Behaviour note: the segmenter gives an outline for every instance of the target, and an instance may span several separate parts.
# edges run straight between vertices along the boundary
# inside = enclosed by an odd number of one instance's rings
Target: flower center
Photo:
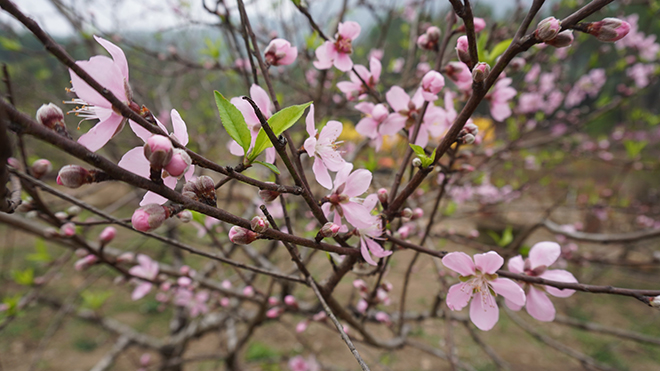
[[[337,41],[335,42],[335,46],[337,50],[339,53],[348,54],[352,54],[352,40],[339,35]]]

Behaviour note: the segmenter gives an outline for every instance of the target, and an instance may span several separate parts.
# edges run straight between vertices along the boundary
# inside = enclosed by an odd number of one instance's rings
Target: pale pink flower
[[[351,81],[344,81],[337,83],[337,87],[346,95],[348,100],[351,101],[357,99],[365,99],[368,90],[364,85],[360,79],[360,77],[365,81],[368,87],[373,89],[378,84],[380,76],[382,70],[382,66],[379,59],[372,57],[370,60],[370,71],[364,65],[355,65],[354,68],[357,73],[350,71],[349,76]]]
[[[370,217],[363,221],[369,226],[365,227],[358,227],[355,233],[359,236],[362,256],[368,264],[376,266],[377,262],[370,256],[372,255],[378,258],[382,258],[391,255],[392,251],[384,250],[382,246],[374,240],[381,239],[380,237],[382,233],[381,222],[381,218],[372,214]],[[373,194],[366,198],[362,206],[371,211],[378,201],[376,194]]]
[[[501,78],[495,83],[493,88],[486,97],[490,102],[490,112],[494,120],[498,121],[502,121],[511,116],[512,112],[508,102],[516,95],[517,91],[510,86],[512,79],[510,78]]]
[[[261,124],[253,108],[250,103],[240,97],[234,97],[229,101],[240,110],[251,133],[251,140],[250,149],[254,146],[258,133],[261,128]],[[253,84],[250,89],[250,96],[267,120],[273,115],[271,100],[266,91],[258,85]],[[227,144],[231,154],[238,156],[244,156],[245,152],[239,144],[233,140]],[[272,147],[265,149],[266,157],[266,162],[273,163],[275,159],[275,149]]]
[[[339,71],[348,72],[354,65],[349,55],[353,53],[352,41],[359,36],[362,27],[357,23],[352,21],[349,21],[338,24],[338,31],[335,36],[335,40],[330,40],[326,41],[316,49],[315,53],[318,60],[313,63],[316,68],[321,70],[328,69],[334,65]]]
[[[152,281],[156,279],[159,269],[158,263],[146,255],[140,254],[136,257],[139,265],[133,266],[129,271],[130,274],[136,277],[146,279]],[[147,281],[139,280],[138,278],[138,284],[131,296],[132,300],[138,300],[142,298],[147,294],[148,294],[152,287],[152,283]]]
[[[104,146],[110,139],[121,131],[126,121],[123,116],[115,111],[110,103],[71,70],[69,70],[73,88],[71,89],[78,97],[69,102],[65,102],[79,105],[72,112],[86,120],[99,119],[99,123],[79,138],[78,142],[92,151],[96,151]],[[100,55],[92,57],[89,61],[77,61],[76,63],[101,85],[114,94],[118,99],[127,104],[132,103],[132,92],[128,82],[129,77],[127,60],[122,50],[112,43],[94,35],[95,40],[108,51],[112,58]]]
[[[383,135],[380,129],[382,124],[384,123],[388,116],[389,112],[387,108],[384,104],[379,104],[375,105],[369,102],[361,102],[354,107],[365,114],[367,115],[358,122],[355,128],[358,133],[371,139],[377,151],[379,151],[383,141]]]
[[[415,122],[415,118],[422,108],[424,101],[421,88],[417,90],[411,99],[401,87],[393,86],[386,94],[386,98],[394,112],[390,114],[386,120],[381,124],[379,130],[382,135],[394,135],[403,128],[407,128],[412,129]],[[438,137],[445,131],[445,111],[433,105],[429,105],[424,116],[415,144],[425,147],[428,142],[430,136]],[[415,130],[409,130],[409,138],[411,140]]]
[[[550,280],[562,282],[577,283],[577,279],[569,272],[561,269],[553,270],[546,269],[558,260],[561,254],[561,248],[558,243],[550,242],[539,242],[532,247],[529,253],[529,257],[523,260],[522,256],[519,255],[509,260],[508,265],[509,271]],[[522,283],[523,288],[527,289],[527,300],[525,305],[528,313],[534,318],[540,321],[550,321],[554,320],[556,312],[554,307],[547,295],[548,294],[558,297],[569,297],[576,291],[567,289],[560,289],[550,286]],[[513,310],[520,310],[523,305],[511,301],[507,298],[505,302],[508,307]]]
[[[449,79],[455,83],[459,90],[464,91],[470,91],[472,87],[473,80],[471,72],[466,64],[462,62],[450,62],[445,69],[445,73]]]
[[[306,359],[299,355],[289,360],[288,366],[291,371],[320,371],[320,366],[313,356]]]
[[[310,137],[305,140],[304,147],[308,155],[314,158],[314,162],[312,169],[319,184],[328,189],[332,189],[332,181],[328,171],[338,172],[345,164],[344,160],[336,149],[337,145],[335,142],[341,133],[343,127],[341,122],[332,120],[327,123],[320,133],[316,130],[314,120],[314,105],[311,105],[306,120],[306,128]]]
[[[347,162],[342,169],[338,171],[335,177],[334,186],[331,194],[327,198],[329,202],[323,203],[322,208],[326,217],[329,218],[330,213],[334,211],[334,223],[338,225],[342,225],[341,220],[342,215],[352,225],[357,228],[366,228],[370,227],[369,221],[371,218],[370,209],[368,209],[362,204],[362,200],[355,198],[366,192],[370,185],[372,178],[371,172],[365,169],[360,169],[350,173],[354,166]]]
[[[289,41],[279,38],[277,38],[272,40],[266,48],[264,52],[267,63],[274,66],[287,65],[292,64],[297,57],[298,53],[297,47],[292,47]]]
[[[439,72],[431,70],[421,80],[422,95],[425,101],[433,102],[438,99],[437,95],[444,86],[445,82],[444,78]]]
[[[118,164],[121,167],[145,178],[150,179],[150,164],[144,154],[144,147],[140,146],[130,150],[123,155]],[[189,138],[187,130],[187,126],[176,109],[170,111],[173,130],[170,134],[170,138],[174,139],[184,146],[188,144]],[[153,203],[163,205],[168,199],[148,190],[139,204],[142,206]],[[137,136],[141,138],[146,143],[153,135],[152,133],[131,121],[129,124]],[[170,177],[166,170],[163,174],[163,183],[168,187],[172,189],[176,187],[179,177],[171,176]],[[195,165],[190,165],[184,173],[184,177],[187,182],[194,177]],[[160,121],[156,120],[159,127],[166,133],[167,129]]]
[[[181,287],[177,289],[174,299],[174,304],[180,306],[187,308],[189,312],[191,317],[196,317],[201,314],[207,313],[209,309],[206,303],[207,303],[210,296],[208,290],[202,290],[194,294],[192,290],[184,287]]]
[[[487,331],[492,329],[499,319],[499,310],[494,295],[501,295],[520,306],[525,305],[525,294],[521,287],[511,280],[504,278],[498,278],[496,272],[502,266],[504,261],[502,257],[494,251],[482,254],[474,254],[474,260],[462,252],[453,252],[446,255],[442,260],[443,264],[448,268],[460,274],[462,282],[454,285],[449,288],[446,300],[448,307],[452,310],[461,310],[473,299],[470,306],[470,319],[480,330]]]

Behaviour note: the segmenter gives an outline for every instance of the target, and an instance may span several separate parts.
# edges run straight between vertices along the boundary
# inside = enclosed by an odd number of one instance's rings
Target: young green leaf
[[[251,144],[251,135],[244,118],[241,112],[218,91],[214,91],[215,95],[215,99],[221,119],[222,124],[228,133],[244,150],[246,154]]]
[[[513,39],[509,39],[502,41],[496,45],[495,46],[487,55],[485,59],[486,59],[486,61],[489,65],[493,65],[496,59],[508,48],[511,43]]]
[[[270,118],[267,121],[276,136],[278,136],[297,122],[299,118],[303,115],[304,111],[312,102],[309,102],[304,104],[291,106],[283,109],[276,113]],[[251,163],[255,160],[258,155],[266,149],[272,146],[272,144],[263,128],[258,132],[254,147],[248,156],[248,162]]]
[[[410,143],[409,145],[413,150],[420,158],[422,157],[426,157],[426,154],[424,150],[421,146]]]
[[[280,172],[277,167],[273,164],[268,163],[260,161],[255,161],[253,162],[261,165],[267,168],[273,172],[274,173],[278,175],[280,174]]]

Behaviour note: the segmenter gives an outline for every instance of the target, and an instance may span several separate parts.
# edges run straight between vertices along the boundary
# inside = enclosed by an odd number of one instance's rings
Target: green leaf
[[[477,49],[478,55],[482,57],[483,58],[488,53],[485,49],[487,41],[488,41],[488,37],[487,33],[483,32],[481,32],[478,39],[477,40]]]
[[[20,51],[22,48],[22,46],[18,40],[12,39],[2,36],[0,36],[0,46],[8,51]]]
[[[636,158],[648,143],[648,141],[642,141],[624,140],[624,145],[626,149],[628,156],[632,159]]]
[[[273,132],[277,136],[278,136],[297,122],[299,118],[303,115],[304,111],[312,102],[309,102],[304,104],[291,106],[283,109],[271,116],[267,121]],[[259,132],[256,139],[254,147],[248,156],[248,162],[252,163],[261,152],[273,145],[269,139],[263,128]]]
[[[82,305],[87,308],[94,310],[101,308],[108,298],[112,295],[112,291],[101,291],[97,292],[91,291],[83,291],[81,294],[83,301]]]
[[[34,270],[31,268],[27,268],[26,270],[22,271],[14,271],[12,272],[12,276],[15,282],[21,285],[28,286],[32,285],[34,281]]]
[[[499,246],[504,247],[511,243],[513,240],[513,231],[511,226],[509,226],[502,232],[502,237],[498,243]]]
[[[502,41],[496,45],[495,46],[485,57],[486,62],[490,65],[493,65],[496,59],[508,48],[511,43],[513,39],[510,39]]]
[[[50,255],[47,250],[45,243],[43,239],[37,239],[35,246],[37,252],[32,254],[28,254],[26,258],[30,261],[39,262],[48,262],[52,260]]]
[[[424,150],[421,146],[413,144],[409,144],[409,145],[413,150],[420,158],[422,157],[426,157],[426,154]]]
[[[443,213],[444,216],[450,216],[452,215],[456,212],[457,208],[457,203],[453,201],[450,201],[447,206]]]
[[[433,152],[433,153],[430,157],[426,155],[424,149],[420,146],[413,144],[409,144],[409,145],[421,161],[421,165],[423,169],[429,166],[433,163],[433,159],[435,155],[435,148]]]
[[[493,239],[493,240],[499,247],[500,237],[496,232],[489,230],[485,232]]]
[[[280,172],[277,167],[273,164],[268,163],[260,161],[255,161],[253,162],[261,165],[267,168],[279,176]]]
[[[214,91],[215,95],[215,99],[223,126],[230,136],[243,148],[246,154],[251,144],[251,135],[244,118],[240,110],[225,98],[222,94],[217,91]]]

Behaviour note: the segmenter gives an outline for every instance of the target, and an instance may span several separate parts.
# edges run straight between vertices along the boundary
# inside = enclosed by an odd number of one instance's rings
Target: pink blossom
[[[261,128],[261,124],[252,106],[245,100],[239,97],[234,97],[229,101],[240,110],[251,133],[251,140],[250,149],[254,146],[258,133]],[[271,101],[266,91],[258,85],[253,84],[250,89],[250,96],[254,101],[267,120],[273,115]],[[227,144],[231,154],[244,157],[245,153],[242,147],[236,142],[232,140]],[[275,159],[275,149],[271,147],[265,150],[266,156],[266,162],[273,163]]]
[[[387,324],[391,324],[391,320],[389,315],[386,313],[382,311],[380,311],[375,314],[375,319],[379,322]]]
[[[628,22],[615,18],[606,18],[600,21],[588,24],[587,28],[587,32],[602,41],[609,42],[615,42],[625,37],[630,32],[631,26]]]
[[[372,255],[378,258],[386,257],[392,254],[392,251],[384,250],[382,246],[374,240],[381,239],[380,236],[382,234],[381,223],[381,219],[377,216],[371,216],[366,222],[370,226],[363,228],[358,228],[356,232],[360,239],[361,253],[366,262],[374,266],[378,263],[370,256]],[[365,205],[367,202],[365,199]]]
[[[467,64],[471,62],[469,53],[468,48],[469,50],[468,38],[464,35],[465,36],[460,36],[457,40],[457,44],[455,49],[459,60],[464,63]]]
[[[424,34],[420,35],[417,40],[417,44],[421,49],[430,50],[437,50],[441,33],[440,29],[436,26],[432,26],[426,29]]]
[[[318,60],[313,63],[316,68],[321,70],[328,69],[334,65],[339,71],[348,72],[354,65],[349,55],[353,53],[352,41],[359,36],[362,27],[357,23],[352,21],[349,21],[338,24],[338,32],[335,36],[335,40],[330,40],[326,41],[316,49],[316,56]]]
[[[362,168],[351,173],[353,165],[347,162],[342,169],[335,175],[334,186],[331,193],[327,198],[329,202],[323,203],[322,208],[326,217],[329,218],[330,213],[334,211],[334,223],[338,225],[342,225],[341,220],[342,215],[352,225],[358,228],[366,228],[370,227],[369,221],[371,218],[370,209],[368,209],[362,204],[362,200],[355,198],[366,192],[370,185],[372,178],[372,173]]]
[[[288,366],[291,371],[320,371],[320,366],[313,356],[306,359],[299,355],[289,360]]]
[[[111,226],[107,227],[100,233],[99,238],[102,242],[106,244],[110,242],[115,238],[116,234],[117,233],[115,228]]]
[[[156,279],[159,269],[158,263],[146,255],[140,254],[136,257],[139,265],[133,266],[129,271],[130,274],[136,277],[146,279],[152,281]],[[132,300],[138,300],[144,297],[151,290],[152,286],[151,282],[138,279],[138,284],[131,296]]]
[[[550,242],[539,242],[532,247],[529,253],[529,257],[523,260],[522,256],[519,255],[509,260],[508,265],[509,271],[550,280],[562,282],[577,283],[577,279],[569,272],[565,270],[548,270],[547,268],[558,260],[561,254],[561,248],[558,243]],[[552,303],[547,296],[548,294],[558,297],[569,297],[576,291],[567,289],[559,289],[549,286],[525,283],[521,286],[527,290],[526,310],[532,317],[540,321],[552,321],[555,316],[555,309]],[[508,307],[513,310],[520,310],[523,305],[511,301],[507,298],[505,302]]]
[[[647,64],[637,63],[626,70],[626,75],[634,80],[636,87],[641,89],[647,86],[650,82],[650,78],[654,73],[656,69],[656,64]]]
[[[459,90],[464,91],[470,91],[472,87],[473,77],[471,72],[466,64],[462,62],[450,62],[445,69],[445,73],[447,77],[455,83]]]
[[[366,94],[368,90],[363,84],[362,79],[366,83],[369,88],[373,89],[379,82],[382,66],[379,59],[372,57],[370,60],[370,71],[362,65],[355,65],[354,68],[357,73],[350,71],[349,76],[351,81],[344,81],[337,83],[337,87],[346,95],[348,100],[351,101],[357,99],[364,99],[368,96]]]
[[[480,330],[487,331],[492,329],[499,319],[499,312],[494,295],[500,295],[521,306],[525,304],[525,294],[521,287],[511,280],[504,278],[498,278],[496,272],[502,266],[504,261],[502,257],[493,250],[487,253],[474,255],[474,260],[462,252],[453,252],[446,255],[442,260],[445,266],[461,275],[461,282],[450,287],[446,298],[448,307],[452,310],[461,310],[473,299],[470,306],[470,319]]]
[[[490,112],[494,120],[498,121],[502,121],[511,116],[512,112],[508,102],[517,94],[515,89],[510,86],[512,79],[510,78],[502,78],[495,83],[493,88],[486,97],[490,102]]]
[[[74,266],[75,270],[80,271],[81,271],[89,267],[94,264],[98,261],[98,257],[96,255],[90,254],[75,262]]]
[[[98,119],[99,123],[79,138],[78,142],[86,147],[91,151],[96,151],[101,148],[114,136],[120,132],[126,121],[123,116],[115,111],[110,103],[71,70],[70,71],[71,82],[73,86],[72,90],[78,97],[69,102],[65,102],[79,105],[72,112],[86,120]],[[95,40],[108,51],[112,59],[101,55],[92,57],[89,61],[77,61],[76,63],[101,85],[110,91],[121,101],[129,105],[132,101],[132,92],[128,82],[128,66],[125,55],[121,49],[107,40],[94,36]]]
[[[310,137],[305,140],[304,147],[308,155],[314,158],[314,162],[312,169],[319,184],[328,189],[332,189],[332,181],[328,171],[339,171],[345,164],[344,160],[336,149],[337,145],[335,142],[341,133],[343,127],[341,122],[332,120],[327,123],[320,133],[316,130],[314,120],[314,107],[312,104],[306,119],[306,128]]]
[[[145,178],[150,179],[150,165],[144,153],[144,147],[135,147],[124,154],[117,165]],[[187,131],[187,126],[176,109],[172,109],[170,113],[171,117],[173,131],[168,136],[177,141],[184,146],[188,144],[189,139],[189,135]],[[163,205],[168,199],[148,190],[140,203],[141,206],[154,203]],[[128,122],[134,132],[139,137],[146,143],[153,135],[147,130],[132,122]],[[171,176],[166,170],[163,174],[163,183],[168,187],[172,189],[176,187],[178,180],[177,176]],[[184,173],[184,177],[187,182],[194,177],[195,165],[190,165]],[[157,124],[163,131],[167,132],[167,128],[158,120],[156,120]],[[165,166],[165,170],[170,169],[169,163]]]
[[[425,101],[433,102],[438,99],[437,95],[444,86],[445,82],[444,78],[439,72],[431,70],[422,79],[421,85],[422,91],[422,95]]]
[[[298,53],[297,47],[292,47],[289,41],[279,38],[277,38],[272,40],[266,48],[264,52],[267,63],[274,66],[287,65],[292,64],[297,57]]]
[[[355,108],[366,114],[357,124],[355,128],[358,133],[371,139],[377,151],[379,151],[383,141],[383,135],[380,130],[381,126],[387,118],[389,112],[387,108],[384,104],[379,104],[375,105],[369,102],[361,102],[356,105]]]

